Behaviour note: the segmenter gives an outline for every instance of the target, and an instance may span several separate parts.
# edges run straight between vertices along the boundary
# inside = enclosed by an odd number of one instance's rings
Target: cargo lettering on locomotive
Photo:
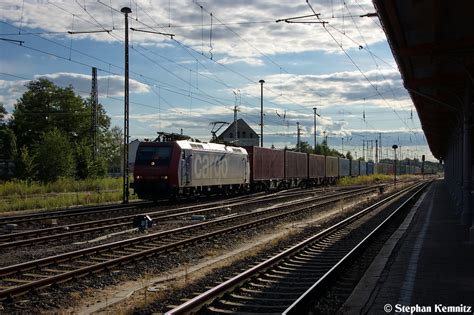
[[[218,178],[226,178],[228,173],[228,164],[227,160],[224,155],[220,156],[211,155],[213,156],[206,155],[202,156],[198,155],[194,158],[193,175],[195,179]]]

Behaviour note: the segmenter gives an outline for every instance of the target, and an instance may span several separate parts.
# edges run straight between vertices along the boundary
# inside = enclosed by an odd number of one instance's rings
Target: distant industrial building
[[[219,142],[231,143],[237,146],[259,146],[259,137],[257,133],[242,119],[238,119],[237,121],[229,125],[227,129],[222,132],[217,138]]]

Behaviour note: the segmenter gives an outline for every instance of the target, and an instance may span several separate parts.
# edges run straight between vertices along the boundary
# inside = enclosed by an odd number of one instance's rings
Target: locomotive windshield
[[[169,165],[171,157],[172,147],[154,146],[140,146],[137,152],[135,164],[137,165],[156,166],[165,166]]]

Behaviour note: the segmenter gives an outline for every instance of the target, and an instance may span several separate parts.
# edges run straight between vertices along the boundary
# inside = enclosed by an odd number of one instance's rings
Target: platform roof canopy
[[[461,132],[459,128],[463,119],[463,110],[468,82],[472,82],[474,72],[474,0],[457,0],[453,1],[439,0],[373,0],[375,6],[403,79],[404,83],[414,103],[421,121],[422,127],[433,155],[437,158],[443,159],[453,133]]]

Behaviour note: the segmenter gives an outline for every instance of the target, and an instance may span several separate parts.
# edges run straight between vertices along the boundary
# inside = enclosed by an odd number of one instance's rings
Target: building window
[[[233,138],[233,134],[232,131],[229,135],[229,138]]]
[[[237,138],[240,138],[240,131],[238,131],[237,134]]]
[[[250,138],[253,138],[253,133],[250,133]]]
[[[246,133],[247,132],[243,131],[243,138],[246,138]]]

